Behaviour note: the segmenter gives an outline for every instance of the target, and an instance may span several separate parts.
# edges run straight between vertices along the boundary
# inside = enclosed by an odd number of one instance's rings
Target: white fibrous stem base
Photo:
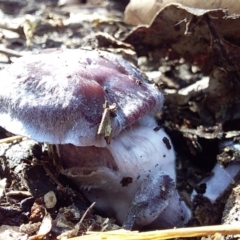
[[[118,223],[122,224],[130,210],[133,199],[137,193],[142,198],[145,193],[149,194],[148,186],[143,187],[142,183],[151,185],[159,179],[162,181],[161,175],[167,175],[174,183],[169,195],[169,199],[162,199],[164,195],[158,199],[154,199],[155,202],[166,201],[161,207],[166,208],[171,205],[170,198],[175,199],[174,204],[170,208],[172,213],[180,211],[184,219],[177,223],[174,220],[174,216],[169,216],[165,211],[163,215],[168,218],[172,218],[170,225],[166,224],[161,224],[165,227],[172,227],[185,224],[189,219],[191,214],[185,204],[180,200],[175,188],[175,153],[171,142],[163,129],[156,129],[157,125],[155,119],[150,116],[146,116],[135,125],[121,132],[118,137],[112,139],[110,144],[103,148],[94,146],[84,147],[78,147],[70,144],[64,145],[58,145],[58,150],[64,169],[63,173],[72,179],[83,191],[86,197],[92,202],[96,202],[95,208],[117,219]],[[156,192],[161,186],[161,182],[160,185],[156,185]],[[160,223],[165,219],[159,219]],[[150,224],[147,219],[146,225]],[[154,224],[157,225],[155,219]]]

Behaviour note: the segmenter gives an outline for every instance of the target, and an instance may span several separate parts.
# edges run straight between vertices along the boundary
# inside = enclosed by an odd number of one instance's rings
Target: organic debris
[[[121,55],[139,67],[165,94],[165,105],[163,111],[157,115],[160,128],[165,128],[172,140],[177,156],[178,190],[193,212],[193,217],[189,224],[190,227],[202,226],[206,227],[168,230],[161,232],[131,232],[122,230],[104,233],[99,231],[118,229],[113,220],[98,216],[87,203],[78,190],[68,179],[60,174],[59,167],[49,154],[46,146],[20,136],[13,136],[0,127],[0,177],[1,181],[0,198],[0,239],[52,239],[85,235],[82,239],[163,239],[180,237],[182,238],[211,235],[218,239],[227,234],[229,240],[234,235],[240,233],[239,228],[240,222],[238,214],[239,202],[239,181],[233,182],[214,204],[204,195],[207,186],[203,181],[215,176],[211,172],[217,162],[224,168],[239,161],[240,121],[239,97],[240,85],[240,73],[239,69],[240,55],[239,45],[240,34],[239,30],[240,20],[239,4],[235,1],[190,1],[186,0],[178,1],[156,1],[131,1],[125,12],[125,19],[128,24],[123,21],[123,9],[129,1],[103,1],[99,0],[77,1],[74,6],[70,1],[61,2],[45,0],[0,1],[1,8],[0,13],[0,70],[6,67],[17,58],[34,53],[69,48],[75,49],[80,48],[107,50]],[[237,226],[209,226],[222,223],[227,224],[237,224]],[[191,194],[194,190],[196,195],[193,201]],[[129,185],[123,181],[122,186]],[[107,139],[112,134],[107,133]]]

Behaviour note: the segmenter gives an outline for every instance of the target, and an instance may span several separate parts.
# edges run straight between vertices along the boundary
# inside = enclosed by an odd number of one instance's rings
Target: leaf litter
[[[203,197],[204,186],[197,185],[201,180],[211,175],[211,170],[217,161],[223,165],[239,160],[239,150],[238,146],[240,138],[239,112],[239,91],[240,85],[239,60],[240,56],[239,45],[239,12],[232,1],[222,1],[222,5],[215,5],[210,8],[206,3],[211,1],[201,1],[200,5],[191,5],[186,1],[175,1],[165,6],[156,6],[157,1],[153,1],[153,12],[148,13],[148,22],[127,22],[138,26],[131,26],[124,23],[122,9],[117,1],[86,1],[74,6],[58,6],[57,2],[45,1],[38,3],[28,0],[25,5],[13,2],[11,12],[7,2],[3,1],[2,5],[0,31],[0,68],[4,68],[17,57],[51,48],[76,48],[83,47],[93,49],[97,48],[119,53],[134,63],[149,76],[155,76],[154,81],[165,94],[165,107],[158,116],[158,120],[171,137],[177,153],[178,188],[184,198],[189,201],[193,210],[193,219],[188,226],[201,226],[225,223],[230,224],[239,218],[228,209],[240,206],[236,198],[237,186],[231,194],[232,185],[214,205]],[[35,239],[53,239],[76,226],[78,226],[78,236],[89,230],[113,229],[118,228],[109,220],[105,220],[94,213],[86,214],[85,223],[80,226],[78,224],[88,205],[77,190],[67,179],[55,172],[45,147],[33,141],[22,138],[1,144],[1,160],[0,179],[8,179],[1,194],[0,211],[5,218],[0,218],[1,225],[19,226],[19,230],[12,228],[17,237],[22,238],[31,236]],[[50,191],[54,192],[57,201],[53,208],[47,209],[44,203],[44,195]],[[194,202],[190,202],[190,194],[194,188],[199,193]],[[3,139],[12,135],[1,129],[0,134]],[[17,189],[17,194],[7,194]],[[25,224],[30,229],[23,232]],[[31,194],[20,194],[27,191]],[[15,10],[20,8],[20,14]]]

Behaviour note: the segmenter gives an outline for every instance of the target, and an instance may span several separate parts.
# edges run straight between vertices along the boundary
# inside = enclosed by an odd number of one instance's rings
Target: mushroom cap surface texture
[[[0,79],[1,83],[0,94],[0,126],[15,134],[26,136],[40,142],[46,142],[52,144],[65,144],[69,143],[79,146],[105,146],[106,143],[103,136],[100,137],[97,133],[104,109],[103,104],[107,101],[109,105],[116,104],[116,110],[111,118],[112,136],[116,136],[124,129],[131,126],[145,115],[153,115],[162,108],[163,102],[163,96],[160,91],[147,81],[146,77],[135,67],[130,63],[118,55],[102,51],[94,50],[85,50],[81,49],[73,50],[58,50],[51,52],[22,57],[5,69],[0,72]]]

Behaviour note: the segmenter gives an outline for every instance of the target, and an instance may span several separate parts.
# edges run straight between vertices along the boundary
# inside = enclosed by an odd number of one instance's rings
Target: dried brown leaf
[[[150,26],[141,26],[134,29],[125,40],[125,42],[132,44],[135,48],[138,55],[149,56],[147,55],[167,56],[172,59],[184,58],[192,64],[196,64],[206,71],[210,71],[213,67],[214,61],[211,43],[215,38],[209,28],[209,23],[206,21],[209,20],[220,38],[228,41],[232,44],[237,44],[240,37],[239,26],[240,22],[240,18],[236,16],[228,16],[226,12],[222,10],[204,10],[185,7],[178,4],[173,4],[164,8],[158,13]]]
[[[52,227],[52,219],[50,214],[48,213],[47,212],[42,221],[42,223],[37,234],[33,236],[29,237],[29,240],[39,240],[43,239],[46,235],[47,234],[49,233]]]
[[[193,8],[206,9],[227,9],[230,14],[236,13],[234,14],[239,14],[240,12],[240,6],[238,2],[234,0],[218,0],[220,1],[212,0],[201,0],[203,1],[195,0],[141,0],[143,1],[135,0],[131,0],[125,10],[125,19],[124,19],[126,23],[134,25],[145,24],[150,24],[155,16],[158,12],[158,11],[169,4],[176,3],[182,4],[182,5]]]

